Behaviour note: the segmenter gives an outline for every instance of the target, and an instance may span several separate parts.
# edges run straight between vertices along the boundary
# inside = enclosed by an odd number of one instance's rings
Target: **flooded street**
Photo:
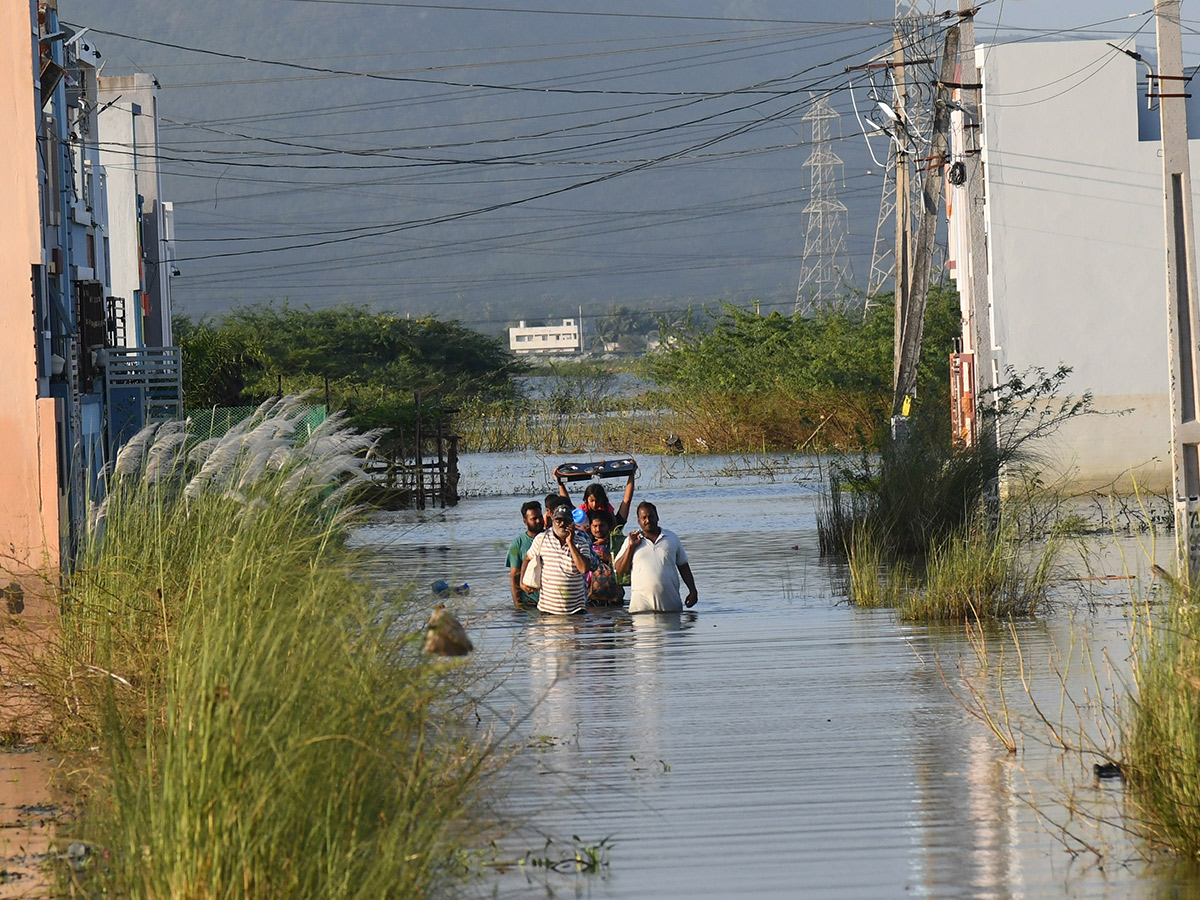
[[[382,514],[355,536],[381,580],[411,582],[423,593],[436,578],[470,586],[470,595],[452,600],[483,658],[497,664],[499,684],[489,699],[490,727],[524,750],[509,768],[502,808],[515,827],[498,842],[501,858],[570,858],[577,847],[604,847],[610,865],[591,875],[515,866],[490,877],[478,893],[497,897],[870,897],[1091,898],[1200,896],[1197,882],[1178,883],[1146,869],[1118,829],[1094,827],[1095,817],[1114,819],[1121,797],[1120,781],[1096,781],[1092,755],[1063,752],[1054,739],[1113,748],[1103,713],[1113,705],[1112,679],[1128,674],[1127,592],[1145,592],[1149,560],[1126,546],[1096,552],[1092,575],[1134,576],[1069,584],[1055,613],[1017,628],[1030,694],[1023,688],[1014,640],[1001,630],[988,638],[988,678],[961,628],[902,627],[888,611],[858,611],[846,605],[838,567],[818,556],[816,531],[819,479],[813,460],[643,459],[635,502],[649,498],[688,551],[701,598],[695,610],[677,615],[592,614],[567,621],[512,609],[504,558],[508,542],[521,530],[520,503],[545,491],[549,462],[533,456],[479,455],[463,459],[465,500],[455,509]],[[1008,708],[1020,747],[1012,756],[978,718],[959,665],[1000,720]],[[1039,723],[1030,695],[1048,721]]]

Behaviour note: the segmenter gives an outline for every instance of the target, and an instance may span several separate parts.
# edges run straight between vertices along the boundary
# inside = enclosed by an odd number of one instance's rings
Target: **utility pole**
[[[957,63],[959,43],[959,26],[955,24],[947,29],[944,49],[938,81],[931,149],[925,168],[922,211],[914,248],[914,259],[908,299],[896,348],[896,371],[893,406],[893,431],[898,435],[902,432],[908,404],[915,391],[917,364],[920,352],[926,303],[929,288],[938,214],[942,193],[949,121],[951,92]]]
[[[1152,76],[1150,96],[1159,99],[1162,145],[1170,376],[1172,460],[1178,573],[1189,584],[1198,570],[1200,527],[1200,409],[1197,404],[1197,337],[1200,333],[1194,227],[1186,109],[1188,79],[1183,75],[1180,0],[1155,0],[1158,64],[1158,75]]]
[[[935,3],[930,0],[895,0],[893,47],[890,62],[886,65],[892,81],[891,105],[903,121],[903,140],[892,140],[889,145],[870,272],[867,282],[867,306],[871,304],[889,279],[893,279],[896,298],[906,286],[911,267],[912,227],[917,211],[911,189],[912,179],[910,141],[928,141],[930,121],[919,93],[913,98],[910,88],[921,88],[919,79],[910,85],[907,70],[933,63],[932,56],[936,50],[933,26]]]
[[[902,324],[907,314],[910,293],[912,260],[911,251],[912,228],[911,187],[909,155],[905,144],[893,140],[895,151],[890,158],[894,160],[895,198],[894,273],[894,384],[898,382],[899,376]],[[907,121],[906,84],[903,32],[898,18],[894,30],[893,53],[893,65],[896,105],[895,109]]]

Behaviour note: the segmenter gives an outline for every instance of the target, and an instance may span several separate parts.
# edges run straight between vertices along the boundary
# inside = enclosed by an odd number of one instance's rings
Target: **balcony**
[[[110,452],[114,454],[124,443],[146,424],[178,418],[182,415],[182,374],[181,353],[179,347],[148,347],[144,348],[109,348],[104,351],[104,380]]]

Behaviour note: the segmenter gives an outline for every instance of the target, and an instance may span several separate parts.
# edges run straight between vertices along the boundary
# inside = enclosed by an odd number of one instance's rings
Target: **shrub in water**
[[[900,618],[912,621],[973,621],[983,619],[999,620],[1034,616],[1046,601],[1060,547],[1059,539],[1053,535],[1037,548],[1024,544],[1011,526],[1003,523],[997,529],[969,528],[944,540],[926,558],[923,585],[905,596],[897,608]]]
[[[885,552],[894,558],[920,559],[953,535],[970,526],[989,498],[994,497],[996,484],[1002,473],[1017,481],[1030,477],[1027,468],[1034,444],[1070,418],[1091,412],[1091,394],[1059,400],[1055,397],[1071,371],[1063,366],[1051,374],[1039,369],[1020,377],[1010,370],[1009,379],[995,394],[993,401],[981,403],[982,438],[968,449],[953,446],[940,409],[927,414],[920,409],[913,423],[913,433],[904,442],[888,441],[878,457],[865,456],[830,468],[830,489],[817,516],[821,551],[835,555],[852,555],[855,534],[868,532],[883,544]]]

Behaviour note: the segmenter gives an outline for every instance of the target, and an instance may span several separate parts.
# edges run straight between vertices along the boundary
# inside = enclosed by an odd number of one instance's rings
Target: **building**
[[[0,135],[0,196],[3,207],[0,223],[0,380],[4,390],[0,409],[0,431],[5,437],[5,452],[0,454],[0,547],[6,548],[0,570],[22,582],[35,573],[57,569],[59,557],[61,495],[57,473],[61,405],[48,393],[49,361],[39,353],[46,341],[32,339],[35,332],[42,338],[46,325],[33,314],[31,299],[45,298],[50,260],[43,253],[40,207],[39,135],[42,127],[40,107],[36,102],[33,81],[39,74],[47,83],[55,78],[61,65],[39,55],[39,22],[36,8],[28,3],[0,3]]]
[[[148,74],[98,78],[100,158],[107,176],[113,293],[115,301],[112,316],[117,332],[113,346],[130,348],[147,347],[168,347],[172,345],[170,287],[174,271],[173,205],[163,201],[158,156],[157,82]]]
[[[107,173],[101,157],[99,71],[103,56],[86,29],[75,31],[58,20],[56,0],[5,3],[0,11],[0,128],[0,195],[5,205],[0,221],[0,382],[4,391],[0,424],[7,445],[0,464],[0,569],[19,578],[71,566],[89,503],[103,494],[102,472],[128,434],[147,421],[179,414],[181,388],[178,348],[160,345],[169,330],[169,301],[163,293],[135,297],[114,295],[114,256],[124,252],[112,226],[129,213],[110,210]],[[144,321],[158,322],[156,350],[128,349],[115,313],[141,300]],[[159,258],[154,248],[138,257],[143,268]],[[140,223],[122,221],[118,233],[136,233]],[[142,166],[142,151],[131,145],[125,151]]]
[[[107,178],[112,295],[107,298],[108,344],[105,377],[109,445],[112,452],[148,422],[177,415],[181,407],[181,363],[178,349],[173,346],[171,284],[176,274],[173,206],[162,198],[156,80],[146,73],[98,78],[97,89],[100,159]]]
[[[584,349],[582,319],[563,319],[561,325],[539,326],[527,326],[524,320],[520,321],[518,326],[509,329],[510,350],[519,355],[540,353],[547,354],[580,354]]]
[[[977,383],[984,389],[1003,383],[1009,370],[1073,368],[1067,387],[1074,396],[1091,390],[1098,414],[1070,420],[1042,447],[1050,470],[1076,489],[1169,491],[1171,476],[1163,196],[1157,112],[1148,108],[1144,70],[1138,62],[1102,41],[1010,43],[981,50],[982,127],[988,303],[974,309],[985,346],[974,348],[969,327],[964,337],[968,366],[978,362]],[[952,274],[966,272],[971,264],[960,226],[967,209],[964,185],[949,193]],[[952,129],[951,161],[961,158],[963,129],[977,126],[957,111],[958,127]],[[964,289],[965,314],[972,302]],[[1200,124],[1200,108],[1190,121]],[[964,72],[961,82],[976,81]]]

